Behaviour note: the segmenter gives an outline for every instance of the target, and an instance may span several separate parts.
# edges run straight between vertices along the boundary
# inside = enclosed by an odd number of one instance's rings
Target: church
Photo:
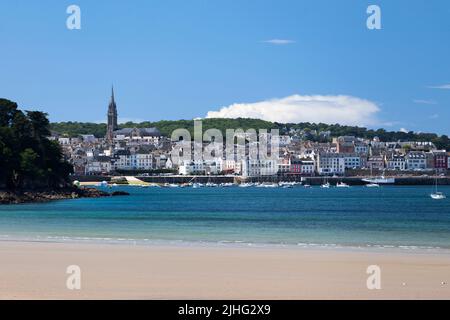
[[[114,88],[112,88],[111,99],[108,107],[107,118],[107,130],[105,138],[108,143],[112,144],[116,142],[125,142],[128,144],[151,144],[158,143],[161,136],[160,131],[156,128],[125,128],[119,129],[118,124],[118,119],[117,106],[115,101],[114,92]]]

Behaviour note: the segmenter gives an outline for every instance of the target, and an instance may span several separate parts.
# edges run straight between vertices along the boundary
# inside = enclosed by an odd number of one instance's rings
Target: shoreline
[[[304,250],[309,251],[340,252],[370,253],[391,254],[423,254],[450,255],[450,248],[413,245],[350,245],[319,243],[300,243],[296,244],[278,243],[262,243],[238,241],[212,241],[200,240],[196,241],[180,240],[137,239],[129,238],[111,238],[89,237],[46,236],[26,237],[12,237],[8,235],[0,235],[0,245],[3,243],[57,244],[66,245],[107,246],[116,247],[132,247],[153,248],[157,247],[166,248],[198,248],[221,249],[266,250]]]
[[[364,252],[324,250],[258,248],[141,246],[90,244],[4,242],[0,240],[0,299],[276,299],[434,299],[450,299],[450,275],[448,271],[450,264],[450,255],[428,253],[420,255],[394,252]],[[70,265],[79,265],[82,273],[82,290],[70,290],[66,288],[66,268]],[[365,270],[371,265],[378,265],[381,269],[381,290],[368,290],[366,284],[368,275]]]

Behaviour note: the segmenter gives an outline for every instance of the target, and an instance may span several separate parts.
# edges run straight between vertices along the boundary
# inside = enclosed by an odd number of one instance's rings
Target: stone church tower
[[[114,131],[118,129],[117,111],[117,107],[114,98],[114,89],[112,88],[111,100],[109,104],[107,116],[107,129],[106,138],[108,142],[112,143],[114,136]]]

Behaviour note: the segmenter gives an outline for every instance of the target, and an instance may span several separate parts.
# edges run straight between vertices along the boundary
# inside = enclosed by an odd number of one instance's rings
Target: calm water
[[[359,187],[322,189],[317,187],[309,189],[298,187],[290,189],[274,188],[154,188],[120,187],[113,190],[127,190],[132,196],[95,199],[78,199],[39,204],[0,206],[0,240],[11,240],[22,239],[48,241],[91,241],[155,243],[214,243],[295,245],[399,247],[413,249],[417,247],[450,249],[450,199],[439,201],[430,199],[431,187],[391,187],[376,188]],[[440,190],[450,196],[450,187],[444,187]]]

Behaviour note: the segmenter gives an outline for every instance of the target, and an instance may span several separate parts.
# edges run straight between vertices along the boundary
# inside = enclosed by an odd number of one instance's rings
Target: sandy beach
[[[128,246],[104,244],[34,243],[0,241],[0,299],[7,299],[450,299],[450,254],[424,253],[382,252],[316,249],[286,248],[186,247],[154,246]],[[378,265],[381,269],[381,290],[368,290],[366,284],[367,277],[366,270],[369,265]],[[69,275],[65,272],[69,265],[78,265],[81,269],[81,290],[70,290],[65,286]]]

